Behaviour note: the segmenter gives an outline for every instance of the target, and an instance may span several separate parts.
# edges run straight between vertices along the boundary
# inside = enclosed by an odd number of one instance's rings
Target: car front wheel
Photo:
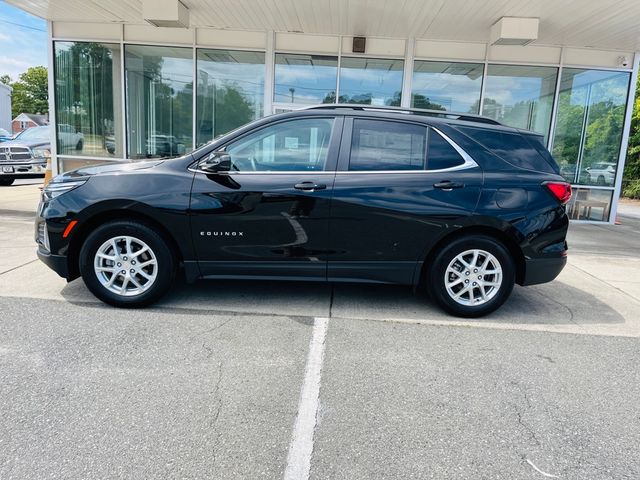
[[[0,177],[0,186],[9,186],[13,184],[15,180],[14,178],[4,178]]]
[[[162,235],[150,226],[134,221],[118,221],[105,224],[93,231],[86,239],[80,251],[80,269],[84,282],[94,295],[106,303],[119,307],[143,307],[156,301],[171,287],[175,273],[176,265],[173,252]]]
[[[491,237],[479,235],[460,237],[441,248],[435,256],[428,274],[428,285],[432,298],[447,312],[460,317],[479,317],[494,311],[504,303],[512,291],[515,280],[515,271],[512,256],[503,244]]]

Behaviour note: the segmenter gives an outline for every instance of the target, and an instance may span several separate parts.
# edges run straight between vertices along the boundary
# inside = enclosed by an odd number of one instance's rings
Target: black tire
[[[171,286],[175,277],[177,267],[174,253],[168,243],[158,231],[143,223],[136,221],[114,221],[103,225],[94,230],[85,240],[79,253],[79,268],[84,281],[89,290],[99,299],[106,303],[117,307],[130,308],[144,307],[153,303],[165,294]],[[94,267],[94,260],[99,247],[110,239],[119,236],[129,236],[142,241],[153,251],[157,265],[157,270],[155,280],[146,290],[139,294],[131,296],[120,295],[106,288],[100,281]]]
[[[79,140],[77,144],[76,145],[76,150],[79,151],[83,149],[83,140]]]
[[[602,186],[606,185],[606,181],[604,176],[603,175],[599,175],[597,179],[597,185]]]
[[[491,237],[483,235],[471,235],[461,237],[442,247],[435,255],[426,273],[427,287],[432,298],[439,306],[452,315],[468,318],[481,317],[494,311],[506,301],[512,291],[515,281],[515,272],[514,261],[509,251],[502,243]],[[466,251],[475,249],[487,252],[495,257],[499,263],[502,271],[502,276],[500,284],[491,298],[484,303],[477,305],[464,305],[458,302],[448,293],[445,281],[445,274],[449,265],[457,256]],[[456,275],[450,278],[456,280]],[[471,276],[475,275],[471,271]]]
[[[0,177],[0,186],[9,186],[13,184],[15,180],[15,178],[8,178]]]

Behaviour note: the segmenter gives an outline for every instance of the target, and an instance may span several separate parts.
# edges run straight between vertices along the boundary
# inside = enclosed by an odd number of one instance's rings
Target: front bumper
[[[54,255],[42,249],[40,246],[37,250],[37,254],[38,258],[54,271],[61,277],[67,279],[69,278],[68,265],[66,256]]]
[[[0,163],[0,176],[17,177],[32,177],[30,178],[42,177],[45,175],[46,167],[46,161],[42,162],[34,163]]]
[[[565,266],[567,262],[567,256],[563,256],[561,257],[526,259],[524,277],[521,285],[524,286],[533,285],[550,282],[558,276]]]

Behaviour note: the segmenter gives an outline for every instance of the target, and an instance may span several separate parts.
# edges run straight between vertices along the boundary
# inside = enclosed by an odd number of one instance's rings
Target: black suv
[[[463,114],[347,105],[313,107],[257,120],[181,158],[83,168],[57,176],[44,190],[35,225],[39,257],[65,279],[72,280],[81,275],[89,289],[104,302],[121,307],[140,307],[154,302],[169,289],[180,267],[188,282],[201,278],[233,279],[243,278],[404,284],[429,291],[434,301],[453,315],[472,317],[492,312],[507,299],[515,283],[529,285],[554,280],[566,263],[568,219],[564,207],[572,192],[545,146],[542,135],[503,126],[487,118]]]

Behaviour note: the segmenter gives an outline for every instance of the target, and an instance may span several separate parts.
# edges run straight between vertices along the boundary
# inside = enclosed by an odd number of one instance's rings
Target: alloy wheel
[[[503,276],[502,267],[496,257],[487,251],[479,249],[471,249],[458,254],[449,264],[445,272],[444,279],[447,293],[456,303],[466,306],[476,306],[484,304],[491,300],[498,292],[502,283]]]
[[[131,236],[117,236],[107,240],[97,249],[94,259],[94,271],[98,279],[104,288],[120,296],[135,296],[144,293],[154,284],[158,273],[158,264],[155,253],[146,243],[139,239]]]

